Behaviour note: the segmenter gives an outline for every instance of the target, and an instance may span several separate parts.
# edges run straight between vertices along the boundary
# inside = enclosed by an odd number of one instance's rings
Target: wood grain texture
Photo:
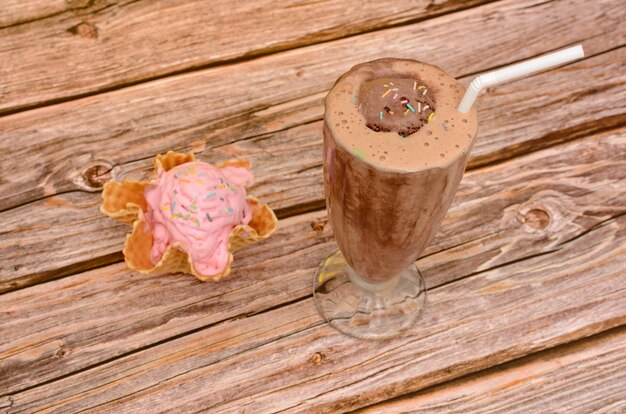
[[[337,1],[215,2],[186,1],[120,0],[7,0],[0,11],[0,258],[0,292],[23,288],[0,296],[0,413],[47,412],[339,412],[356,409],[401,411],[417,400],[425,413],[432,409],[523,412],[529,408],[615,411],[625,409],[624,330],[626,323],[626,47],[625,10],[618,1],[544,0],[488,0],[351,3]],[[340,335],[321,322],[310,297],[310,278],[319,261],[336,247],[323,208],[319,153],[323,95],[335,78],[354,63],[390,55],[428,60],[467,82],[476,72],[583,41],[589,59],[532,78],[488,90],[480,101],[481,137],[460,190],[438,236],[418,263],[431,287],[429,308],[420,324],[402,339],[380,343],[357,342]],[[253,190],[285,217],[276,236],[239,253],[232,277],[219,284],[200,283],[188,275],[140,276],[120,263],[119,243],[127,229],[97,214],[98,191],[107,179],[144,178],[153,154],[170,149],[191,150],[210,162],[235,157],[252,158],[259,181]],[[603,395],[587,396],[595,386]]]
[[[481,127],[470,165],[499,157],[508,158],[507,147],[513,152],[529,151],[578,137],[578,132],[610,127],[614,121],[626,122],[626,89],[622,86],[626,80],[626,48],[621,48],[566,67],[498,88],[498,92],[483,97],[486,107],[481,113]],[[0,213],[0,255],[8,259],[0,262],[0,292],[17,288],[117,260],[126,229],[107,220],[97,209],[100,199],[99,194],[72,192],[29,203]],[[282,217],[324,206],[321,170],[321,121],[315,121],[275,132],[224,144],[209,144],[220,139],[218,134],[210,135],[207,146],[203,140],[195,148],[202,160],[215,161],[236,157],[248,158],[253,162],[257,183],[251,192],[275,208]],[[44,187],[51,187],[54,192],[88,185],[96,191],[106,179],[143,179],[152,170],[151,157],[113,167],[111,171],[97,169],[96,165],[107,166],[110,161],[92,162],[88,156],[79,156],[80,161],[69,162],[73,158],[51,143],[48,148],[54,148],[53,159],[42,167],[53,171],[44,180]],[[280,129],[290,122],[295,110],[279,106],[260,117],[279,115],[280,120],[264,118],[262,122]],[[549,97],[559,97],[547,105],[529,110],[528,101],[535,99],[533,85],[540,83]],[[306,107],[305,116],[322,115],[321,94],[310,100],[297,101]],[[551,115],[540,123],[533,119],[533,113],[540,110]],[[9,159],[3,162],[14,171],[21,167]],[[523,114],[507,116],[523,106],[527,108]],[[16,189],[16,184],[3,186],[8,194]],[[524,129],[518,120],[523,117],[528,124]],[[43,177],[32,175],[31,183]],[[573,79],[589,79],[585,81],[570,81]],[[68,161],[57,158],[66,155]],[[101,145],[115,145],[106,141]]]
[[[221,284],[202,283],[187,275],[174,275],[166,277],[139,275],[127,269],[122,263],[0,296],[0,330],[0,388],[11,392],[65,375],[156,343],[218,323],[224,320],[261,312],[310,295],[310,278],[320,261],[336,248],[324,210],[284,219],[273,237],[238,253],[233,274]],[[625,158],[626,152],[626,127],[617,134],[604,133],[467,173],[439,234],[418,264],[431,289],[469,276],[505,266],[528,257],[557,253],[570,241],[581,237],[626,212]]]
[[[68,8],[68,3],[64,0],[4,0],[0,9],[0,29],[46,18],[48,16],[54,15],[62,12]]]
[[[484,3],[489,0],[437,1],[382,0],[378,2],[347,3],[340,0],[309,1],[285,0],[264,0],[235,2],[226,0],[194,1],[77,0],[57,1],[41,0],[24,2],[11,0],[0,12],[0,26],[2,41],[0,48],[1,76],[4,89],[0,105],[0,113],[53,102],[185,71],[288,49],[418,20]]]
[[[558,250],[483,272],[431,290],[427,312],[420,322],[406,337],[386,342],[359,341],[345,337],[321,322],[310,298],[256,315],[207,328],[42,386],[4,397],[9,414],[40,410],[56,413],[93,409],[98,412],[197,412],[204,409],[214,413],[246,412],[343,412],[418,390],[539,351],[626,324],[626,279],[622,273],[626,262],[626,218],[624,214],[560,245]]]
[[[0,176],[0,209],[10,208],[44,197],[75,190],[94,191],[101,180],[118,175],[116,167],[172,149],[199,151],[322,119],[322,97],[338,76],[357,63],[385,56],[415,58],[437,64],[454,76],[458,77],[547,52],[582,40],[588,55],[602,53],[626,43],[626,30],[618,23],[626,17],[626,12],[614,0],[602,0],[598,6],[581,15],[579,10],[588,6],[583,0],[568,0],[559,2],[515,1],[510,0],[486,5],[414,24],[297,49],[253,60],[194,72],[65,103],[0,118],[0,151],[4,156]],[[481,102],[481,108],[494,110],[482,125],[495,120],[497,131],[482,141],[487,148],[475,148],[481,163],[505,156],[510,149],[524,150],[526,128],[537,123],[537,111],[550,112],[550,119],[558,114],[566,134],[559,135],[558,123],[549,127],[555,135],[544,137],[546,131],[530,140],[534,145],[543,145],[592,130],[596,127],[624,122],[623,83],[623,56],[615,54],[609,68],[603,60],[594,70],[593,76],[561,78],[553,97],[545,108],[544,93],[536,94],[536,84],[518,82],[493,90],[491,103]],[[526,38],[527,46],[519,48],[519,38]],[[563,25],[563,20],[576,20],[577,25]],[[569,118],[564,105],[577,113]],[[507,117],[499,108],[507,104]],[[519,115],[520,121],[511,118],[510,113]],[[584,100],[587,106],[579,106],[577,100]],[[458,41],[470,36],[472,41]]]
[[[390,341],[381,346],[348,340],[327,326],[315,326],[221,362],[190,371],[123,399],[98,407],[103,412],[148,410],[155,401],[163,402],[158,409],[164,411],[175,407],[180,412],[204,409],[219,412],[274,412],[287,409],[291,412],[335,412],[354,408],[439,382],[619,325],[626,323],[626,280],[623,276],[626,228],[626,219],[622,218],[564,246],[558,252],[512,265],[431,291],[429,316],[404,340]],[[210,388],[214,394],[210,396],[193,391]],[[323,362],[316,366],[315,353],[320,353]],[[307,300],[304,315],[314,306]],[[266,313],[267,322],[273,316]]]
[[[569,414],[599,412],[626,412],[626,390],[623,386],[626,380],[626,331],[623,327],[584,340],[539,353],[515,362],[492,368],[480,373],[444,384],[395,401],[384,402],[356,412],[363,414],[383,413],[388,414],[413,413],[500,413],[505,412],[509,414],[536,412],[565,413]]]

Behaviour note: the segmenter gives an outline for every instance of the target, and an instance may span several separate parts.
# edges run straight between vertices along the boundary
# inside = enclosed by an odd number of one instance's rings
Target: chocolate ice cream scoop
[[[393,77],[383,77],[364,82],[359,89],[359,111],[365,118],[367,127],[378,132],[395,132],[404,137],[412,134],[420,129],[429,119],[435,111],[435,97],[433,93],[429,93],[429,89],[425,82],[419,79]]]

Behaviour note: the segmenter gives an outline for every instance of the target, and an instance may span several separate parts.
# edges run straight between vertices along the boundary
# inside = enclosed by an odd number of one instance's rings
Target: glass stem
[[[399,276],[393,277],[389,279],[382,282],[375,283],[368,281],[362,277],[353,269],[348,265],[346,265],[348,274],[350,279],[354,284],[358,286],[363,290],[368,292],[377,293],[383,292],[390,289],[393,289],[398,282],[400,278]]]

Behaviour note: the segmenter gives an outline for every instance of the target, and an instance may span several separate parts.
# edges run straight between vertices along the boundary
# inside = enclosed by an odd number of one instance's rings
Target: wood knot
[[[296,77],[301,78],[304,76],[304,72],[301,70],[300,70],[296,72]]]
[[[311,227],[316,233],[320,234],[322,233],[324,229],[326,224],[327,224],[327,220],[317,220],[310,223]]]
[[[84,178],[86,183],[91,187],[101,189],[105,183],[110,180],[110,172],[112,168],[110,166],[99,164],[97,164],[87,168],[83,173]]]
[[[113,166],[110,162],[102,160],[97,160],[85,166],[81,173],[76,176],[73,181],[79,188],[85,191],[94,192],[100,191],[105,183],[113,179]]]
[[[309,361],[315,365],[320,365],[326,357],[323,353],[319,352],[315,352],[317,353],[312,354],[310,358],[309,357]]]
[[[63,348],[61,348],[55,353],[56,357],[61,358],[62,358],[66,355],[67,351]]]
[[[524,223],[530,227],[534,229],[541,230],[547,228],[550,223],[550,217],[547,212],[541,209],[536,208],[528,211],[524,216]]]
[[[81,22],[81,23],[75,26],[68,29],[67,31],[74,35],[76,35],[84,38],[95,39],[98,37],[98,31],[96,26],[90,23],[85,22]]]

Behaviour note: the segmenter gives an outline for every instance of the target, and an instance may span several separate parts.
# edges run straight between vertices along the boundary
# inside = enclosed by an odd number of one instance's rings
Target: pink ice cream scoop
[[[229,255],[228,248],[229,234],[236,225],[249,223],[252,217],[252,212],[246,200],[246,188],[253,184],[254,176],[247,168],[229,166],[221,168],[202,162],[188,162],[161,173],[158,182],[146,186],[145,195],[147,206],[145,221],[153,234],[153,243],[150,256],[152,263],[156,265],[171,244],[189,254],[197,271],[203,274],[216,274],[222,272],[228,264]]]

